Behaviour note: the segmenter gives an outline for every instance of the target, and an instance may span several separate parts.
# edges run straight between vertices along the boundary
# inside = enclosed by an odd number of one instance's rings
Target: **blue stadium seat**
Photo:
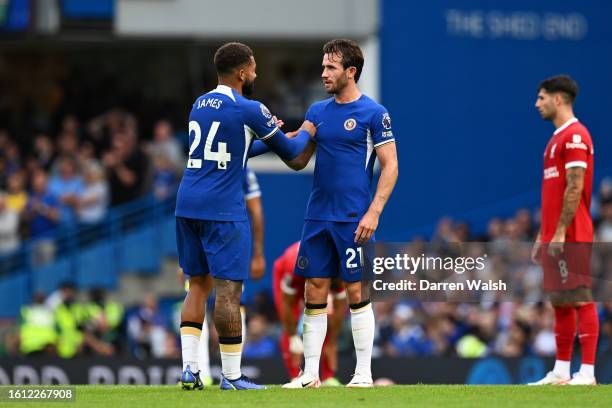
[[[176,243],[176,224],[174,216],[169,216],[159,221],[158,228],[158,237],[160,245],[160,254],[166,256],[178,256],[177,248]]]
[[[63,281],[73,281],[74,277],[71,260],[68,258],[62,257],[44,266],[32,268],[32,274],[33,284],[35,291],[41,291],[47,294],[49,294],[58,288]]]
[[[148,225],[143,227],[129,232],[123,235],[118,243],[120,252],[119,261],[119,271],[124,272],[153,273],[158,273],[161,265],[160,255],[158,251],[158,240],[156,227],[152,225]]]
[[[30,295],[29,280],[26,272],[21,272],[0,278],[0,317],[14,317],[19,314],[21,306],[30,302]]]
[[[101,242],[80,251],[77,257],[76,268],[77,272],[76,277],[77,286],[81,288],[89,288],[100,287],[108,289],[113,289],[117,287],[118,281],[116,263],[116,255],[112,243],[108,242]]]

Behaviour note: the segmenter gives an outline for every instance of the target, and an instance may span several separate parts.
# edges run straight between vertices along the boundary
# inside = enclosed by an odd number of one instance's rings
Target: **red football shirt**
[[[545,243],[550,242],[556,230],[562,209],[564,192],[566,187],[566,169],[574,167],[582,167],[586,169],[584,183],[581,200],[571,225],[567,228],[566,237],[566,242],[593,242],[593,229],[590,208],[593,181],[594,151],[592,140],[588,130],[576,118],[572,118],[555,131],[544,152],[544,168],[541,199],[542,205],[541,240]]]

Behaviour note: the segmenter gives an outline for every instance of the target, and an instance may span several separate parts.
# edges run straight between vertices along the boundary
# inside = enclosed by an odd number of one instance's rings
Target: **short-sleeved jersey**
[[[541,198],[542,204],[541,240],[546,243],[551,241],[556,229],[561,214],[566,183],[566,170],[573,167],[581,167],[586,169],[581,200],[572,223],[567,229],[566,242],[593,242],[593,229],[590,208],[593,178],[594,156],[594,149],[591,137],[587,129],[577,119],[573,118],[557,129],[550,140],[544,152],[544,167]]]
[[[197,98],[192,108],[189,118],[189,138],[190,148],[188,162],[177,193],[176,215],[181,217],[204,220],[227,221],[247,221],[243,186],[243,182],[248,150],[254,137],[262,141],[274,135],[279,130],[270,112],[263,104],[245,98],[227,86],[219,85],[216,89]]]
[[[259,197],[261,196],[261,192],[256,175],[247,165],[244,175],[243,180],[243,191],[245,200],[248,200]]]
[[[368,209],[371,201],[370,190],[376,153],[374,148],[395,140],[392,130],[390,116],[385,108],[364,94],[358,100],[343,104],[338,103],[332,98],[312,104],[306,115],[306,119],[314,123],[317,127],[316,139],[317,147],[313,187],[305,217],[308,220],[316,220],[346,222],[358,222]]]

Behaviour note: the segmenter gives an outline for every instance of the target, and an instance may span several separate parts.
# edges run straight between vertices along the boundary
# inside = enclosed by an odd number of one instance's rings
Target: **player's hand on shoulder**
[[[280,119],[279,119],[275,116],[272,117],[275,123],[278,128],[282,128],[284,125],[284,121]]]

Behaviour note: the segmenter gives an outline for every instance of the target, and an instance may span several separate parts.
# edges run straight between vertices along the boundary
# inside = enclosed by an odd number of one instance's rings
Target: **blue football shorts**
[[[358,222],[344,222],[305,220],[304,227],[294,274],[307,278],[334,278],[338,277],[347,282],[355,282],[369,279],[365,274],[364,263],[365,248],[354,242]],[[374,235],[369,242],[374,243]]]
[[[226,280],[241,281],[248,279],[251,253],[251,234],[249,221],[223,221],[201,220],[180,217],[176,217],[176,233],[179,263],[185,273],[190,276],[198,276],[210,273],[215,278]]]

